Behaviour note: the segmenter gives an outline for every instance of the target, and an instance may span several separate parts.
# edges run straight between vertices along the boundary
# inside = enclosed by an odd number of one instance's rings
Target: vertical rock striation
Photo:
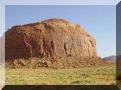
[[[5,44],[6,52],[6,59],[10,59],[25,58],[35,57],[46,58],[53,57],[51,58],[61,57],[59,58],[70,57],[74,57],[78,58],[83,57],[97,57],[96,48],[96,42],[94,38],[90,35],[82,28],[81,29],[80,25],[74,24],[62,19],[51,19],[40,22],[23,25],[20,25],[12,27],[11,29],[6,32],[6,40]]]

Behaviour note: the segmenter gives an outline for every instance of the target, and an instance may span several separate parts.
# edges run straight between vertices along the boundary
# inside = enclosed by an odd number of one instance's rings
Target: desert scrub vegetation
[[[50,69],[44,68],[34,69],[30,68],[30,69],[25,68],[21,69],[12,69],[6,68],[6,85],[38,85],[115,85],[116,83],[116,68],[115,64],[107,64],[102,66],[86,67],[81,68],[67,69]]]
[[[5,73],[4,64],[2,63],[0,63],[0,89],[3,85],[4,87],[5,81]]]

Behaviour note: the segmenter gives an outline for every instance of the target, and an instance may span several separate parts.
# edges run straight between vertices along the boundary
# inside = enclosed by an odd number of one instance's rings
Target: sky
[[[115,5],[121,1],[119,0],[5,0],[5,3],[8,5],[34,5],[32,4],[37,5],[49,5],[47,4],[52,5]]]
[[[97,50],[98,56],[105,57],[116,54],[116,7],[112,5],[91,5],[7,5],[6,8],[5,21],[6,23],[5,28],[6,30],[10,28],[15,25],[25,24],[30,23],[36,22],[52,18],[59,18],[64,19],[76,24],[80,24],[85,30],[86,31],[94,37],[95,37],[97,45]]]

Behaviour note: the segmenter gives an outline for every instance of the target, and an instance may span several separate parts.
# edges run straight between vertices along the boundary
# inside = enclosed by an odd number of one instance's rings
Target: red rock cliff
[[[6,32],[6,44],[5,42],[6,59],[20,58],[39,57],[64,57],[68,56],[77,57],[95,57],[97,56],[96,49],[96,42],[94,38],[90,35],[82,28],[79,25],[70,23],[70,22],[60,19],[51,19],[40,22],[23,25],[20,25],[12,27],[11,29]]]

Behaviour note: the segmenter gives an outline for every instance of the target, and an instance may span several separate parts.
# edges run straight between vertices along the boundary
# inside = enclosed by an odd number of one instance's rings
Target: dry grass
[[[38,85],[74,85],[72,84],[77,85],[115,85],[116,83],[116,71],[115,64],[108,64],[103,66],[87,67],[82,68],[68,69],[49,69],[45,68],[37,69],[6,69],[6,85]]]
[[[0,90],[5,84],[5,72],[4,65],[0,63]]]

